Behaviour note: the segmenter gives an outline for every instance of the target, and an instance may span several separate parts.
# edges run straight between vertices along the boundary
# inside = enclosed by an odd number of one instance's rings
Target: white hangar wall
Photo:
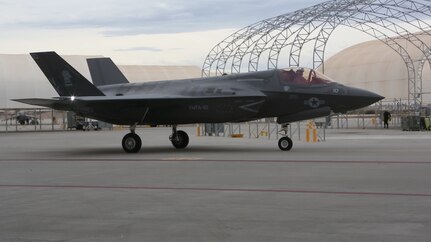
[[[196,66],[168,66],[146,65],[120,65],[118,66],[121,71],[127,78],[131,82],[143,82],[152,81],[169,80],[173,80],[193,78],[197,78],[201,77],[201,69]]]
[[[340,83],[366,89],[377,93],[386,97],[386,101],[398,98],[408,99],[408,91],[407,68],[401,57],[393,50],[378,40],[375,40],[362,43],[348,48],[341,51],[330,58],[325,63],[325,74]],[[431,73],[429,65],[426,62],[422,76],[423,82],[423,92],[431,92]],[[422,59],[422,53],[415,47],[403,40],[397,42],[407,50],[414,60]],[[419,35],[422,41],[431,45],[431,36]],[[431,103],[431,94],[423,94],[423,103]]]

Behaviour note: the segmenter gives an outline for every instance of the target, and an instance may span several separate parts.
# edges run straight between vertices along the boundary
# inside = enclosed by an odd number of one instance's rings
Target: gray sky
[[[191,1],[181,0],[81,0],[66,1],[52,0],[0,0],[0,36],[1,42],[0,53],[13,54],[19,54],[40,51],[54,50],[61,54],[103,55],[112,57],[117,64],[191,64],[200,66],[212,47],[231,34],[241,28],[261,20],[290,12],[324,2],[320,0],[204,0]]]
[[[24,0],[0,0],[0,21],[2,28],[66,29],[102,28],[105,35],[126,35],[172,33],[191,32],[216,29],[239,28],[260,20],[289,12],[322,2],[322,0],[270,0],[265,1],[257,0],[200,0],[196,1],[176,0],[158,0],[154,1],[142,0],[77,0],[69,1],[47,0],[32,1]]]

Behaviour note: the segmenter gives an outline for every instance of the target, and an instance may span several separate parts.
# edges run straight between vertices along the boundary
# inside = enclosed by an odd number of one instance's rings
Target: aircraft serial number
[[[209,110],[209,106],[207,105],[190,105],[188,106],[189,110],[196,111],[205,111]]]

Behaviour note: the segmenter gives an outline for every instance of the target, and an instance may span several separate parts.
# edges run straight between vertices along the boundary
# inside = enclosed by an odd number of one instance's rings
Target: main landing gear
[[[172,134],[169,138],[169,139],[172,143],[173,146],[178,149],[182,149],[186,148],[189,142],[189,138],[186,132],[179,130],[177,132],[176,125],[173,125],[172,130]]]
[[[122,141],[122,146],[125,152],[130,153],[137,153],[141,148],[142,142],[140,138],[135,132],[136,125],[132,125],[130,128],[131,133],[126,134],[123,138]]]
[[[130,127],[131,132],[125,135],[122,140],[122,146],[125,152],[130,153],[136,153],[141,149],[142,143],[141,139],[135,132],[136,124]],[[169,139],[172,143],[173,146],[178,149],[182,149],[186,148],[189,142],[189,138],[186,132],[179,130],[175,129],[178,127],[174,124],[172,128],[172,133],[169,137]]]
[[[282,128],[279,132],[283,137],[279,139],[278,144],[279,148],[283,151],[288,151],[292,149],[293,145],[293,141],[287,136],[288,128],[289,124],[284,124],[283,123]]]

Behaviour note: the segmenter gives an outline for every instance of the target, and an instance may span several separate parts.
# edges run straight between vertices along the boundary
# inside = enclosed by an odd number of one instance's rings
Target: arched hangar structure
[[[325,51],[329,39],[336,28],[340,26],[346,26],[358,30],[379,40],[398,54],[402,59],[407,69],[408,91],[409,104],[416,108],[422,104],[422,71],[426,62],[431,63],[431,44],[423,42],[415,33],[431,35],[431,25],[426,21],[431,19],[431,0],[331,0],[306,8],[258,22],[239,30],[228,37],[215,46],[206,57],[202,70],[202,76],[221,75],[225,73],[238,73],[245,69],[249,71],[257,71],[261,69],[273,69],[277,67],[282,49],[287,49],[289,54],[289,66],[299,66],[302,51],[305,44],[314,44],[313,57],[313,68],[319,68],[324,71]],[[412,57],[402,43],[406,41],[423,53],[419,60]]]

